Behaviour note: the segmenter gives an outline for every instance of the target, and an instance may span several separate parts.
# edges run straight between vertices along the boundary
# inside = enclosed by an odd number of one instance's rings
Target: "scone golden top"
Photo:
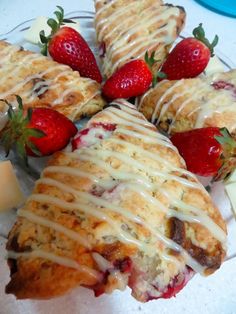
[[[68,66],[57,63],[46,57],[30,51],[24,51],[21,47],[12,45],[0,40],[0,99],[6,99],[17,106],[14,95],[17,94],[23,99],[23,103],[29,107],[49,107],[59,111],[72,120],[78,119],[83,115],[91,115],[97,112],[103,107],[104,103],[100,93],[100,85],[95,81],[85,78],[80,77],[79,72],[73,70]],[[4,124],[4,114],[6,110],[6,106],[4,102],[0,102],[0,110],[1,114],[0,129]]]
[[[236,70],[232,70],[224,73],[218,73],[208,77],[201,77],[190,79],[185,79],[177,81],[169,81],[165,80],[157,84],[156,87],[148,91],[140,100],[138,106],[139,110],[145,115],[147,119],[169,134],[177,132],[185,131],[197,128],[213,126],[216,127],[226,127],[233,135],[236,134]]]
[[[6,292],[15,294],[17,298],[48,298],[63,294],[72,288],[81,285],[91,288],[98,295],[111,292],[115,289],[123,289],[129,285],[135,298],[143,302],[160,297],[167,298],[178,292],[195,272],[207,275],[219,268],[225,256],[226,226],[218,210],[213,204],[205,189],[197,180],[195,176],[187,171],[183,160],[169,140],[157,132],[154,126],[145,119],[143,115],[136,110],[134,106],[123,100],[118,100],[90,120],[85,129],[79,132],[73,143],[73,151],[70,146],[64,151],[54,155],[43,172],[25,206],[18,211],[18,219],[10,233],[7,246],[9,263],[11,270],[11,280],[6,288]]]
[[[185,18],[185,12],[183,8],[167,4],[163,4],[163,2],[158,0],[130,0],[132,1],[116,0],[108,1],[96,0],[95,5],[96,11],[95,24],[98,42],[104,52],[103,61],[103,72],[108,78],[118,68],[132,59],[144,57],[146,51],[150,52],[155,51],[155,59],[161,60],[154,65],[156,71],[165,58],[172,44],[178,36],[184,26]]]

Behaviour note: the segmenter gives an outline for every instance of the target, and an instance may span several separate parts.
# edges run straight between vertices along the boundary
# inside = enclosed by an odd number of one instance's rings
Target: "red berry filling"
[[[81,130],[73,140],[72,143],[72,147],[73,151],[82,147],[88,147],[95,144],[100,140],[102,140],[109,137],[111,133],[112,132],[116,129],[116,125],[114,124],[98,122],[99,123],[92,123],[90,127],[85,129]]]
[[[104,58],[106,53],[106,46],[104,42],[102,42],[99,47],[99,56],[100,58]]]
[[[234,84],[221,80],[219,81],[215,81],[217,82],[212,83],[212,87],[213,86],[215,90],[223,90],[221,89],[232,91],[235,98],[236,96],[236,86]]]
[[[121,273],[124,273],[131,272],[132,266],[132,262],[130,258],[128,257],[125,258],[120,260],[118,260],[114,262],[114,266],[115,268],[120,270]]]
[[[222,80],[221,81],[217,81],[212,84],[212,85],[214,88],[214,89],[218,90],[223,89],[227,90],[231,90],[236,87],[232,84]]]
[[[128,257],[126,257],[126,258],[118,260],[113,263],[114,267],[113,269],[109,269],[104,272],[102,281],[93,286],[87,287],[94,291],[94,295],[97,297],[98,297],[106,292],[106,286],[108,283],[108,278],[113,272],[117,270],[121,272],[122,273],[127,273],[131,271],[132,266],[132,262],[130,258]]]
[[[115,130],[116,128],[116,124],[106,123],[100,122],[96,122],[98,123],[92,123],[92,126],[96,128],[100,127],[107,131],[111,132]]]
[[[193,270],[189,268],[187,268],[187,269],[183,276],[184,276],[184,279],[180,281],[179,275],[176,276],[173,281],[168,287],[166,291],[162,294],[161,298],[166,298],[164,299],[170,298],[174,296],[176,296],[177,293],[181,291],[188,282],[194,275],[195,274]]]

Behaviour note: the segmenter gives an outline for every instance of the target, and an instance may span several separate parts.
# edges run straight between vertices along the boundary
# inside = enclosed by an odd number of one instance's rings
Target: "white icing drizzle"
[[[126,278],[117,270],[115,270],[113,264],[111,263],[107,260],[101,255],[95,252],[96,253],[92,253],[92,255],[97,264],[102,271],[105,272],[108,270],[112,275],[118,282],[118,289],[123,290],[126,288],[127,282],[127,278]]]
[[[122,123],[122,125],[127,126],[131,126],[137,130],[142,131],[140,132],[145,132],[147,136],[154,137],[156,143],[158,142],[161,146],[165,141],[165,146],[177,152],[177,148],[170,143],[172,142],[168,142],[165,138],[165,140],[161,137],[157,136],[157,132],[155,132],[142,126],[141,124],[136,123],[120,118],[119,115],[120,112],[115,111],[115,113],[111,112],[116,109],[114,108],[110,108],[112,109],[106,112],[108,113],[106,113],[111,119],[116,121],[116,123]],[[153,135],[156,134],[155,136]]]
[[[175,21],[170,21],[168,24],[152,33],[152,35],[149,35],[149,39],[147,40],[146,36],[140,36],[137,40],[131,41],[127,44],[124,46],[119,47],[121,48],[115,48],[115,47],[118,42],[115,43],[112,48],[112,57],[114,58],[117,54],[122,53],[123,53],[128,50],[130,51],[130,52],[126,54],[116,62],[114,64],[112,67],[112,72],[114,72],[116,68],[118,68],[120,64],[123,64],[126,60],[130,59],[135,54],[137,59],[142,58],[143,54],[149,49],[151,50],[154,46],[155,48],[157,44],[157,36],[159,37],[158,42],[160,42],[159,48],[160,50],[161,45],[166,45],[162,43],[165,41],[166,36],[165,31],[167,31],[170,27],[170,26],[174,28],[176,23]],[[108,64],[107,64],[105,65],[104,66],[104,71],[108,71]],[[155,17],[149,21],[150,26],[151,25],[150,21],[151,22],[155,21],[157,17]],[[129,37],[133,36],[129,33]],[[135,47],[132,49],[133,45]],[[139,26],[140,28],[140,23]]]
[[[177,101],[183,97],[183,100],[172,119],[171,123],[168,127],[167,133],[170,134],[175,126],[176,121],[185,108],[193,103],[195,104],[194,108],[189,112],[186,119],[197,113],[197,118],[192,128],[199,128],[204,127],[206,119],[212,117],[215,113],[236,112],[235,99],[231,90],[223,90],[225,89],[216,90],[211,86],[213,82],[217,82],[218,80],[222,80],[231,83],[235,85],[236,81],[232,80],[232,82],[228,79],[221,79],[220,75],[217,76],[212,76],[205,78],[192,79],[194,84],[190,87],[186,84],[188,80],[181,80],[177,81],[170,86],[156,102],[152,115],[151,121],[157,125],[161,122],[165,114],[169,111],[171,106]],[[145,102],[150,96],[152,99],[152,93],[155,93],[155,88],[150,90],[139,100],[138,107],[141,111],[145,106]],[[161,88],[161,84],[165,84],[165,80],[156,85],[156,89]],[[234,130],[235,126],[231,123],[228,127],[232,131]],[[170,99],[166,103],[165,100],[171,95]],[[160,111],[159,115],[156,114]]]
[[[41,217],[37,215],[32,212],[26,210],[20,209],[17,213],[18,216],[23,217],[30,221],[40,225],[46,227],[53,229],[56,231],[64,234],[69,238],[73,240],[90,249],[91,249],[91,246],[87,239],[86,239],[78,234],[78,233],[71,230],[65,227],[58,223],[54,222],[51,221],[45,218]],[[47,179],[45,179],[45,183],[47,184]],[[54,182],[55,186],[57,185]]]
[[[21,47],[16,45],[12,46],[7,46],[2,49],[1,50],[1,54],[4,56],[0,58],[0,64],[3,64],[9,62],[9,61],[14,53],[20,50]]]
[[[182,83],[182,80],[180,80],[175,83],[166,91],[165,92],[161,97],[156,104],[155,109],[152,116],[151,122],[154,123],[156,118],[157,112],[159,110],[160,106],[166,97],[170,95],[173,91],[174,89],[179,87]],[[158,122],[157,123],[158,125]]]
[[[94,259],[98,265],[100,270],[103,270],[101,271],[106,272],[108,270],[112,270],[114,267],[112,263],[111,263],[100,254],[99,254],[95,252],[93,253],[92,254],[92,255]]]
[[[18,94],[22,97],[25,103],[30,103],[37,99],[38,96],[49,90],[57,89],[63,86],[65,89],[57,98],[53,100],[51,104],[52,106],[61,104],[66,96],[73,92],[78,91],[78,86],[83,86],[80,90],[84,90],[84,95],[86,97],[86,91],[90,86],[94,84],[93,80],[82,78],[78,75],[74,76],[74,72],[67,66],[58,64],[51,61],[51,65],[46,70],[34,73],[34,70],[33,62],[43,63],[43,61],[48,60],[44,56],[34,53],[23,55],[21,59],[17,62],[7,63],[11,55],[18,51],[19,47],[10,44],[1,51],[1,55],[6,53],[8,57],[0,59],[0,63],[4,65],[1,68],[1,73],[0,84],[7,87],[12,77],[17,77],[16,82],[14,86],[10,87],[5,91],[0,94],[0,99],[5,99],[11,95]],[[92,99],[101,93],[97,88],[94,88],[94,93],[92,93],[90,98],[84,97],[84,100],[74,111],[74,118],[82,107]],[[55,71],[62,71],[49,79],[36,82],[34,89],[25,87],[30,82],[37,79],[41,80],[46,75]],[[3,112],[0,117],[0,130],[5,126],[7,119],[7,112]],[[58,79],[65,74],[71,78],[66,82],[60,83]],[[24,75],[23,69],[30,69],[31,75]],[[41,89],[38,94],[32,91],[37,89]],[[14,109],[17,109],[17,103],[14,103]]]
[[[44,175],[49,172],[54,173],[58,173],[69,174],[67,175],[82,177],[87,178],[93,182],[100,185],[102,187],[106,189],[110,188],[112,186],[113,182],[112,180],[105,180],[101,179],[94,175],[89,173],[72,167],[66,166],[48,166],[48,167],[44,169],[43,174]],[[41,182],[39,179],[37,182]]]
[[[30,200],[53,204],[59,207],[69,210],[79,210],[88,214],[106,221],[110,223],[110,225],[112,221],[112,226],[116,228],[117,231],[122,230],[118,238],[122,238],[122,241],[133,244],[138,245],[138,247],[144,251],[148,252],[152,247],[142,241],[137,240],[130,236],[127,237],[127,233],[123,231],[119,226],[120,225],[116,223],[103,211],[111,210],[120,214],[134,222],[142,225],[149,230],[152,234],[156,238],[169,248],[181,253],[186,259],[187,264],[199,273],[203,273],[205,268],[196,261],[179,245],[170,239],[161,234],[155,227],[148,224],[140,218],[135,215],[130,213],[118,206],[114,205],[109,202],[102,199],[94,196],[88,193],[81,192],[77,192],[80,197],[85,199],[85,203],[80,199],[79,203],[76,202],[70,203],[51,196],[40,194],[34,194],[28,199]],[[90,206],[87,202],[87,200],[100,209],[95,211],[94,206]],[[106,208],[102,207],[106,205]]]
[[[122,230],[121,226],[112,219],[102,211],[101,210],[97,210],[93,207],[95,206],[90,206],[81,202],[77,203],[71,203],[58,199],[58,198],[42,194],[34,194],[30,196],[29,200],[30,200],[52,204],[61,208],[65,209],[69,211],[76,210],[83,212],[90,216],[95,217],[103,221],[105,221],[111,225],[117,233],[117,238],[122,242],[124,242],[128,244],[133,244],[140,248],[141,249],[147,252],[149,248],[146,248],[146,244],[143,242],[138,240],[131,236],[126,232]]]
[[[105,73],[108,73],[111,66],[111,72],[114,72],[119,65],[124,63],[132,57],[137,58],[142,58],[144,53],[147,49],[151,49],[158,46],[159,52],[160,52],[164,49],[165,45],[171,44],[176,38],[172,36],[177,25],[177,19],[179,16],[179,8],[175,7],[164,6],[158,1],[151,5],[147,6],[144,0],[139,1],[134,1],[118,7],[114,11],[109,12],[111,5],[115,4],[116,1],[112,1],[104,5],[97,11],[95,19],[98,41],[101,42],[106,42],[106,52],[103,67]],[[156,24],[156,30],[152,32],[146,32],[137,37],[136,34],[144,33],[143,31],[155,26]],[[120,20],[129,10],[134,14],[128,15],[121,25]],[[113,63],[113,59],[120,54],[124,55]],[[135,13],[138,18],[133,17]],[[134,35],[138,38],[133,39]],[[142,10],[140,10],[140,6],[142,6]],[[109,28],[112,27],[111,31]]]
[[[30,252],[23,252],[19,253],[12,251],[8,251],[7,254],[7,258],[13,259],[24,258],[28,259],[33,258],[42,258],[66,267],[72,268],[79,271],[80,272],[85,272],[91,276],[92,277],[100,281],[102,278],[101,274],[97,271],[84,265],[80,265],[79,263],[74,260],[69,258],[56,255],[52,253],[41,250],[34,250]]]
[[[198,189],[203,190],[204,188],[197,182],[193,182],[175,175],[166,173],[160,170],[157,170],[142,163],[137,161],[133,158],[129,156],[128,157],[125,153],[109,151],[109,150],[98,151],[91,149],[87,148],[84,152],[86,157],[83,157],[83,149],[80,149],[80,153],[79,158],[82,160],[91,160],[93,163],[97,156],[101,158],[101,159],[110,157],[114,157],[122,161],[126,164],[128,164],[132,167],[142,170],[146,172],[151,176],[157,176],[162,178],[163,182],[168,179],[171,180],[175,181],[180,182],[184,185],[189,187]]]
[[[88,192],[75,189],[59,179],[44,177],[48,173],[60,173],[87,178],[97,185],[109,191],[113,188],[122,184],[122,191],[131,191],[140,195],[154,210],[162,212],[167,217],[175,217],[183,221],[197,223],[207,228],[216,239],[224,243],[226,238],[225,232],[202,210],[177,199],[161,187],[162,182],[168,180],[174,180],[188,187],[205,191],[201,184],[196,181],[194,176],[184,169],[173,166],[156,153],[151,152],[136,145],[117,138],[113,136],[108,139],[109,143],[126,146],[126,153],[109,150],[107,146],[99,148],[99,142],[89,147],[84,147],[72,152],[63,152],[69,157],[77,158],[83,162],[90,162],[101,168],[113,178],[101,179],[96,175],[71,167],[51,166],[45,169],[42,177],[36,184],[44,184],[53,186],[65,192],[71,193],[74,198],[74,202],[68,202],[57,197],[44,194],[34,194],[30,196],[29,201],[35,201],[41,203],[51,204],[68,211],[77,211],[106,222],[112,227],[117,238],[122,242],[135,245],[141,250],[151,255],[155,254],[157,243],[161,243],[165,247],[179,252],[191,268],[200,273],[204,273],[205,268],[192,258],[189,253],[172,240],[168,238],[159,230],[154,221],[148,221],[141,214],[137,215],[118,204],[106,198],[106,192],[99,197]],[[171,146],[170,142],[148,127],[150,126],[133,107],[125,101],[119,100],[113,103],[118,104],[122,110],[112,107],[106,109],[103,115],[118,126],[114,133],[123,133],[133,137],[139,137],[147,143],[149,141],[167,147]],[[45,218],[23,212],[26,218],[32,221],[61,232],[79,243],[86,239],[77,237],[75,232],[68,232],[67,228],[51,222]],[[134,231],[137,224],[150,231],[151,239],[142,240],[122,229],[122,222],[128,220]],[[132,152],[166,166],[164,170],[158,170],[144,162],[138,161],[132,157]],[[132,170],[129,172],[113,168],[107,159],[119,159]],[[167,198],[169,203],[168,208],[152,195],[156,190]],[[167,255],[164,249],[163,252],[157,252],[164,258],[178,264],[175,257]],[[108,267],[107,261],[99,259],[98,265],[102,263],[101,268]],[[184,173],[188,179],[173,174],[173,172]],[[122,218],[117,220],[112,217],[112,212],[117,214]],[[160,183],[156,183],[149,179],[153,177],[158,177]],[[131,126],[134,130],[126,129]],[[87,125],[92,125],[93,120]],[[140,173],[140,169],[145,175]],[[97,254],[94,259],[98,259]]]
[[[152,184],[147,181],[149,180],[143,180],[141,176],[132,176],[136,183],[126,183],[126,185],[129,189],[137,192],[141,195],[148,201],[152,203],[157,206],[158,210],[165,212],[169,217],[175,217],[181,220],[191,222],[197,222],[201,224],[207,228],[215,237],[217,239],[222,242],[226,242],[226,236],[223,230],[206,215],[204,211],[200,209],[173,198],[168,192],[163,190],[160,185],[156,184]],[[189,215],[183,214],[175,210],[164,207],[163,204],[149,194],[144,191],[145,186],[153,191],[157,190],[162,193],[168,198],[172,205],[185,210],[188,212],[192,212],[196,215]],[[37,181],[38,184],[41,183],[52,185],[57,187],[64,191],[68,191],[74,195],[78,195],[82,198],[81,194],[74,190],[68,187],[64,184],[54,180],[48,178],[44,178]],[[131,174],[126,172],[123,173],[119,171],[120,177],[115,171],[112,167],[104,168],[117,179],[125,180],[126,176],[130,179]],[[104,187],[104,183],[100,185],[100,182],[97,177],[96,183],[100,186]],[[98,165],[103,167],[107,164],[99,162]],[[112,186],[111,181],[109,183],[111,188]],[[145,152],[143,149],[142,151],[144,154]],[[84,160],[88,160],[86,157]],[[60,169],[58,166],[58,172]],[[95,158],[94,161],[97,163]],[[112,181],[114,186],[114,181]],[[129,146],[133,144],[129,144]]]
[[[129,143],[129,149],[132,148],[133,148],[133,150],[141,152],[139,153],[144,155],[153,160],[155,160],[159,162],[163,165],[164,165],[168,168],[167,170],[175,171],[188,176],[195,180],[196,182],[196,176],[183,168],[180,168],[173,166],[174,165],[167,160],[154,153],[153,153],[141,148],[137,145],[135,145],[131,143]],[[119,128],[117,131],[120,133],[126,134],[132,136],[135,134],[139,137],[140,137],[140,134],[124,129]],[[120,144],[124,144],[124,142],[123,140],[114,138],[112,141],[117,143]],[[143,139],[143,136],[141,136],[142,140],[144,140],[146,139]],[[156,141],[153,142],[156,143]]]

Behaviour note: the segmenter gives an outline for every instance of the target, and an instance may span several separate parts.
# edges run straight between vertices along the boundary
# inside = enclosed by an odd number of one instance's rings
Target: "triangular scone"
[[[109,293],[116,289],[123,289],[129,285],[135,298],[143,302],[153,299],[171,297],[181,290],[195,272],[208,275],[220,267],[225,255],[226,226],[218,210],[214,205],[209,195],[193,174],[187,171],[183,160],[169,140],[157,132],[154,126],[150,123],[130,104],[123,100],[118,100],[90,120],[85,128],[78,135],[74,152],[69,146],[66,151],[57,153],[52,157],[23,208],[18,211],[18,219],[10,233],[7,246],[11,278],[5,292],[15,294],[17,298],[51,298],[65,293],[72,288],[80,285],[93,289],[97,296],[103,293]]]
[[[154,66],[154,70],[158,69],[165,58],[171,46],[183,28],[185,20],[185,10],[181,7],[175,6],[168,4],[163,4],[163,2],[158,0],[129,0],[131,1],[117,0],[109,1],[95,0],[95,6],[96,10],[95,23],[98,44],[100,45],[102,51],[103,69],[103,73],[108,77],[118,68],[132,59],[144,58],[146,50],[150,52],[155,51],[155,58],[159,61]]]
[[[164,131],[170,134],[177,132],[185,131],[197,128],[213,126],[216,127],[225,127],[234,135],[236,135],[236,70],[232,70],[228,72],[215,74],[208,77],[199,77],[191,79],[185,79],[177,81],[169,81],[165,80],[157,84],[156,87],[148,91],[139,101],[138,108],[146,117],[149,120],[155,124]]]
[[[97,82],[87,78],[82,78],[78,71],[73,71],[70,67],[58,63],[46,57],[36,53],[28,51],[24,51],[20,46],[15,46],[0,40],[0,99],[5,99],[16,104],[15,95],[21,95],[24,105],[30,107],[49,107],[59,111],[72,120],[78,119],[84,115],[91,115],[102,109],[104,102],[101,96],[100,86]],[[2,116],[6,107],[4,102],[0,102],[0,111]]]

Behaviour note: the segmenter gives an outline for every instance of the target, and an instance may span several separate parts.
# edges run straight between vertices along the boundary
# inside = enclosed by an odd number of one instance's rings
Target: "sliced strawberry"
[[[171,51],[163,65],[161,71],[164,72],[169,80],[177,80],[185,78],[192,78],[197,76],[204,71],[210,59],[210,57],[214,55],[214,48],[218,42],[218,38],[217,34],[211,44],[205,36],[204,28],[203,30],[201,23],[198,27],[193,30],[194,37],[191,37],[184,39],[175,46],[175,48]]]

